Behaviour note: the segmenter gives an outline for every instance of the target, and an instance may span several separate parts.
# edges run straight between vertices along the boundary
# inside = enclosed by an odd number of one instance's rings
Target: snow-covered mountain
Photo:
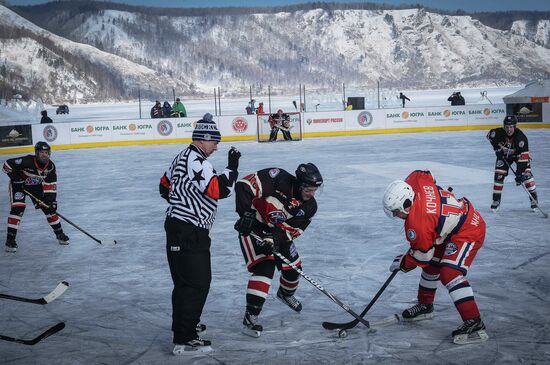
[[[85,44],[73,42],[53,34],[33,24],[0,4],[0,85],[35,98],[40,98],[49,102],[75,99],[75,97],[114,98],[128,98],[136,96],[139,87],[144,95],[154,95],[159,88],[175,87],[181,90],[188,90],[187,84],[181,81],[175,80],[146,66],[138,64],[116,55],[99,50],[95,47]]]
[[[81,7],[79,11],[58,8],[53,12],[41,14],[40,23],[43,27],[79,42],[88,44],[126,59],[134,66],[140,65],[144,68],[174,82],[183,83],[193,90],[207,91],[218,85],[225,91],[246,91],[251,83],[257,87],[269,85],[296,87],[300,83],[313,87],[341,87],[342,82],[351,85],[374,85],[380,79],[384,85],[404,88],[441,86],[515,84],[550,76],[549,21],[515,21],[510,30],[494,29],[469,16],[450,16],[419,9],[393,10],[333,10],[319,9],[272,13],[251,13],[220,15],[193,15],[148,13],[139,8],[134,11],[109,9],[103,2],[102,9]],[[111,72],[126,81],[127,67]],[[13,38],[10,52],[24,41]],[[90,87],[77,86],[84,94],[93,92]],[[153,90],[160,84],[147,81]],[[79,81],[76,77],[71,81],[76,88]],[[95,49],[94,55],[107,55]],[[33,44],[25,44],[31,50]]]

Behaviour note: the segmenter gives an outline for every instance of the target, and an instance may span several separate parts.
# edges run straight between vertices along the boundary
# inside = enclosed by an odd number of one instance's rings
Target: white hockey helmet
[[[407,213],[404,208],[411,206],[414,199],[414,192],[411,186],[405,182],[400,180],[396,180],[389,184],[389,186],[387,187],[383,197],[383,207],[385,212],[388,217],[393,217],[393,213],[396,209],[403,213]],[[408,199],[409,203],[406,203]]]

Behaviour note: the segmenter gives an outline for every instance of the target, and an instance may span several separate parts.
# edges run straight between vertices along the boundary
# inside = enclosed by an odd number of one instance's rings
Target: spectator
[[[172,108],[169,102],[167,101],[166,100],[163,104],[162,109],[162,116],[166,118],[172,117],[171,116],[172,112]]]
[[[250,113],[248,114],[255,114],[256,112],[255,103],[255,99],[251,99],[249,103],[247,109],[247,113],[248,111],[248,107],[250,107]]]
[[[177,98],[176,101],[173,106],[173,115],[174,113],[176,117],[187,117],[186,109],[185,108],[183,104],[181,103],[180,98]]]
[[[402,107],[404,108],[405,106],[406,100],[409,101],[411,100],[405,95],[401,92],[399,94],[399,99],[401,99],[402,103]]]
[[[447,100],[451,102],[451,106],[461,105],[465,105],[465,100],[463,96],[462,96],[460,92],[454,92]]]
[[[353,110],[353,104],[349,101],[348,101],[345,109],[346,111],[350,111]]]
[[[162,118],[162,108],[160,103],[161,102],[157,100],[155,103],[155,104],[151,109],[151,110],[150,114],[151,118]]]
[[[41,113],[42,117],[40,123],[42,124],[49,123],[53,123],[52,119],[48,117],[47,112],[48,111],[45,110],[41,111]]]
[[[260,102],[258,107],[256,111],[256,114],[262,114],[266,113],[264,111],[264,106],[263,102]]]

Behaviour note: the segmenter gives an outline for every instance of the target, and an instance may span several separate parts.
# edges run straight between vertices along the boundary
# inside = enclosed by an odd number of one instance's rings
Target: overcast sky
[[[529,10],[550,11],[550,1],[546,0],[494,0],[490,1],[470,0],[413,0],[409,1],[405,0],[388,0],[382,1],[370,0],[369,3],[383,3],[395,5],[404,4],[421,4],[429,7],[450,10],[462,9],[468,12],[485,11],[520,10]],[[164,0],[160,2],[153,2],[150,0],[118,0],[114,2],[138,5],[172,7],[209,7],[232,6],[272,6],[287,5],[303,3],[311,1],[289,0],[199,0]],[[46,3],[46,0],[7,0],[10,5],[22,5]],[[345,3],[360,2],[360,0],[332,0],[327,2],[341,2]]]

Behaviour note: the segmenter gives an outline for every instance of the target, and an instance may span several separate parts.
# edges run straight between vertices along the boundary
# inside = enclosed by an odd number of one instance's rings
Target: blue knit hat
[[[210,113],[206,113],[201,120],[197,121],[195,128],[192,135],[192,140],[218,141],[217,142],[221,141],[221,135],[214,121],[213,122],[213,117]]]

